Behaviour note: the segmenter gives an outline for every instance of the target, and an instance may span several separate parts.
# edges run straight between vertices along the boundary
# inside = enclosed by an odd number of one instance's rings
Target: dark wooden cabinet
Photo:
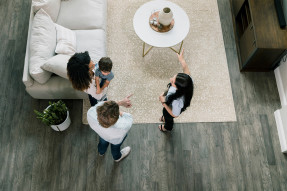
[[[273,70],[281,58],[285,54],[287,47],[287,30],[280,28],[275,7],[274,0],[230,0],[231,7],[233,16],[233,22],[238,54],[239,58],[240,70],[243,71],[268,71]]]

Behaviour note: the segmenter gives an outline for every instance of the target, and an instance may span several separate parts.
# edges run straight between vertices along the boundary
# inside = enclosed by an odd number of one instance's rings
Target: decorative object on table
[[[49,126],[56,131],[63,131],[68,128],[71,123],[71,122],[68,109],[65,104],[62,100],[57,101],[59,102],[49,102],[49,105],[42,113],[36,110],[33,111],[36,113],[38,119],[41,119],[43,123]]]
[[[159,22],[159,15],[160,11],[157,11],[155,12],[150,16],[149,21],[150,27],[157,32],[161,32],[161,33],[170,31],[174,26],[174,21],[173,17],[172,20],[169,25],[165,26]]]
[[[158,19],[159,23],[163,25],[164,26],[169,26],[171,23],[173,19],[173,14],[170,8],[166,7],[164,9],[159,12]]]

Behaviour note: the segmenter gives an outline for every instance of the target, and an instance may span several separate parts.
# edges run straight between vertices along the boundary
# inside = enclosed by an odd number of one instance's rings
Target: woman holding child
[[[167,86],[168,88],[167,92],[163,93],[159,96],[159,101],[162,103],[163,107],[163,114],[161,118],[160,117],[160,121],[165,123],[158,126],[159,129],[164,132],[172,130],[174,122],[173,119],[177,117],[190,106],[190,102],[192,98],[193,94],[193,90],[194,88],[192,79],[190,75],[190,72],[186,63],[183,57],[184,49],[183,49],[181,53],[177,54],[179,61],[182,65],[183,73],[179,73],[174,76],[170,78],[170,82]]]
[[[90,57],[88,51],[81,53],[75,53],[69,60],[67,67],[67,71],[69,79],[72,83],[73,88],[77,90],[86,92],[89,96],[91,106],[95,105],[100,101],[106,101],[107,99],[106,94],[107,88],[110,82],[114,77],[112,70],[112,60],[108,57],[102,57],[96,66]]]

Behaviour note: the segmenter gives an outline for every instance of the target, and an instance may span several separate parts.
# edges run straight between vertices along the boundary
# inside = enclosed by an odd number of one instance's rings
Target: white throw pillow
[[[54,56],[54,53],[56,45],[56,29],[54,23],[51,19],[49,15],[42,9],[40,9],[36,14],[34,18],[31,30],[30,45],[30,53],[29,72],[32,77],[38,82],[42,84],[46,83],[49,79],[51,75],[51,73],[41,69],[41,66],[49,59]]]
[[[55,23],[57,34],[57,43],[55,52],[58,54],[62,54],[71,55],[75,54],[76,50],[76,36],[75,32],[71,30],[61,26]]]
[[[46,61],[44,65],[41,68],[48,71],[58,75],[64,78],[68,79],[67,72],[67,64],[71,56],[60,54],[59,54],[55,56]]]
[[[48,13],[53,21],[56,22],[60,9],[61,4],[61,0],[33,0],[32,3],[32,5],[34,13],[35,13],[42,8],[43,9],[44,9],[46,13]]]

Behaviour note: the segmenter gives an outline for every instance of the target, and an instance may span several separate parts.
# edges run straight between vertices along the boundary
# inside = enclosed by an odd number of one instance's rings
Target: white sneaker
[[[97,153],[100,155],[98,156],[104,156],[104,154]]]
[[[131,149],[132,148],[128,146],[124,148],[120,151],[122,155],[121,158],[120,157],[117,161],[116,159],[115,162],[119,162],[120,161],[124,158],[130,153]]]

